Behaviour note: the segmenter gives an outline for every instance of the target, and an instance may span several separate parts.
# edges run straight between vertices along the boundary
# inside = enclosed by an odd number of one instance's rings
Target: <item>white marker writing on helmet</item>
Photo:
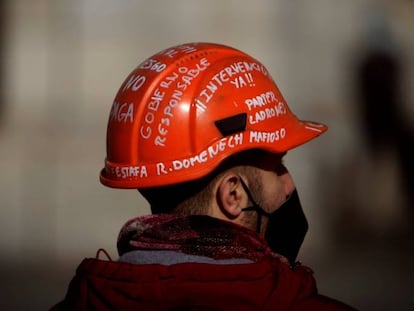
[[[122,122],[126,123],[128,120],[131,124],[132,123],[134,118],[134,107],[133,103],[127,103],[119,104],[118,102],[114,102],[111,109],[110,115],[110,119],[111,121]]]

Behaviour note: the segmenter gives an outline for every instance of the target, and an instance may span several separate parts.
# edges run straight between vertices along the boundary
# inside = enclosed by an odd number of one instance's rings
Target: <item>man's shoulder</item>
[[[121,307],[126,306],[146,308],[156,301],[158,306],[162,302],[156,297],[162,292],[163,301],[174,301],[177,308],[193,303],[197,305],[219,310],[230,309],[236,306],[238,310],[256,310],[260,309],[269,310],[352,310],[331,299],[318,295],[311,270],[303,266],[291,267],[276,257],[267,256],[257,262],[238,264],[217,264],[192,262],[169,265],[153,264],[140,264],[124,263],[116,261],[106,261],[90,258],[83,260],[79,266],[75,276],[71,283],[65,301],[59,306],[72,306],[68,309],[78,309],[82,310],[83,304],[108,303]],[[161,305],[164,309],[168,310],[169,305]],[[103,296],[105,301],[101,301]]]

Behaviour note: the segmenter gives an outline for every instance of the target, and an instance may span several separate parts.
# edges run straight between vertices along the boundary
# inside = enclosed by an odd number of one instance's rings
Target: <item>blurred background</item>
[[[262,61],[274,77],[292,110],[301,118],[327,123],[330,128],[327,134],[289,153],[287,163],[295,180],[310,223],[310,229],[300,255],[303,262],[313,268],[321,293],[344,301],[361,310],[414,310],[414,243],[412,225],[414,217],[413,129],[414,111],[414,0],[379,1],[367,0],[332,1],[328,0],[258,0],[254,1],[230,0],[125,1],[107,0],[2,0],[0,6],[1,77],[0,82],[0,310],[46,310],[63,297],[77,266],[84,257],[94,257],[98,248],[104,248],[116,259],[116,240],[119,229],[131,217],[149,213],[147,203],[133,190],[114,190],[101,186],[97,176],[104,162],[106,125],[112,101],[122,82],[133,68],[150,55],[169,46],[190,41],[212,41],[237,47]]]

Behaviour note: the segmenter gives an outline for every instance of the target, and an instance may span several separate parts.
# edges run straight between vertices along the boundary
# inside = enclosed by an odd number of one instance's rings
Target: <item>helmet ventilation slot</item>
[[[245,131],[246,127],[247,114],[246,113],[242,113],[233,116],[218,120],[214,122],[216,126],[220,132],[223,136],[224,137],[231,135],[235,133],[241,132]]]

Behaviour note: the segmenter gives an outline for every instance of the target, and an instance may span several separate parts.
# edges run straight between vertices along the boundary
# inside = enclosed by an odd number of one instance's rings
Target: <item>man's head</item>
[[[266,212],[271,213],[279,207],[294,190],[292,178],[282,162],[283,154],[274,154],[258,150],[251,150],[231,156],[227,159],[213,172],[203,178],[190,182],[161,187],[141,189],[141,194],[149,201],[153,213],[174,213],[184,215],[207,215],[241,224],[255,230],[257,221],[257,214],[253,211],[246,212],[242,210],[253,203],[250,199],[243,186],[244,182],[254,199]]]
[[[109,117],[107,133],[107,155],[100,179],[104,185],[117,188],[136,188],[147,198],[154,213],[171,212],[182,214],[206,214],[236,222],[251,227],[257,222],[254,218],[261,219],[261,214],[269,214],[279,207],[293,191],[294,186],[289,174],[281,163],[281,158],[287,151],[312,139],[326,131],[327,127],[321,124],[299,120],[290,110],[277,86],[264,65],[245,53],[230,47],[211,43],[189,43],[166,49],[152,56],[139,65],[129,74],[116,95]],[[253,210],[244,208],[253,204]]]

